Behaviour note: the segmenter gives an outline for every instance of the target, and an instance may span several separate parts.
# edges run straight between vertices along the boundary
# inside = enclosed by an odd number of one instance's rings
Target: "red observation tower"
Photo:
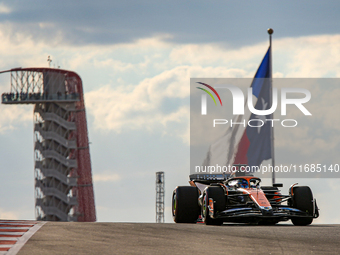
[[[2,104],[34,104],[34,126],[35,194],[36,220],[57,221],[68,221],[91,222],[96,221],[96,216],[92,178],[91,164],[85,108],[82,81],[79,75],[72,71],[52,68],[15,68],[0,73],[10,73],[10,93],[2,93]]]

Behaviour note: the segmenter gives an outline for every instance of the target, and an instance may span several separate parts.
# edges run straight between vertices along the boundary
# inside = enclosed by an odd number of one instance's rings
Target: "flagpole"
[[[267,31],[269,35],[270,56],[270,81],[271,85],[270,87],[270,91],[271,105],[273,101],[272,98],[273,94],[272,93],[272,88],[273,84],[272,79],[272,35],[274,31],[271,27]],[[274,127],[273,127],[269,130],[271,130],[271,147],[272,165],[273,169],[272,176],[272,184],[276,183],[275,182],[275,170],[274,172],[275,165],[274,146]],[[272,113],[271,119],[274,119],[274,113]]]

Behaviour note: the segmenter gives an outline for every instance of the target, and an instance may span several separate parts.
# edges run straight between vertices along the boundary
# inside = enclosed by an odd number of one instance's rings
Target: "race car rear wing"
[[[215,174],[208,173],[206,174],[193,174],[189,175],[190,181],[198,182],[206,184],[221,182],[225,181],[230,178],[232,177],[247,176],[254,176],[250,173],[248,173],[244,171],[241,170],[246,167],[248,166],[245,164],[234,164],[233,167],[234,171],[229,173]]]
[[[198,182],[206,184],[222,182],[226,180],[230,177],[230,174],[191,174],[190,176],[189,174],[190,181]]]

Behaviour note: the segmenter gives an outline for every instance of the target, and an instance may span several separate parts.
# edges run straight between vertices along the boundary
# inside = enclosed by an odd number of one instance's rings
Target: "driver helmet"
[[[247,180],[243,179],[241,185],[241,187],[246,188],[248,188],[248,184]]]

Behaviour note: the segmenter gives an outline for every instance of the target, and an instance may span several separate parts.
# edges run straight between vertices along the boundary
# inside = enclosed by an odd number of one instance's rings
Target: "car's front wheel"
[[[306,213],[308,215],[305,217],[300,217],[292,218],[291,220],[294,225],[301,226],[305,226],[311,224],[313,220],[314,209],[313,200],[313,195],[311,189],[307,186],[298,186],[293,188],[292,203],[293,207],[298,209]]]
[[[202,211],[202,218],[206,225],[222,225],[224,220],[220,219],[213,219],[209,214],[209,199],[211,198],[214,202],[214,212],[215,214],[224,210],[225,210],[226,206],[226,201],[225,194],[223,189],[224,188],[212,186],[214,187],[209,186],[211,187],[206,188],[203,194]]]

